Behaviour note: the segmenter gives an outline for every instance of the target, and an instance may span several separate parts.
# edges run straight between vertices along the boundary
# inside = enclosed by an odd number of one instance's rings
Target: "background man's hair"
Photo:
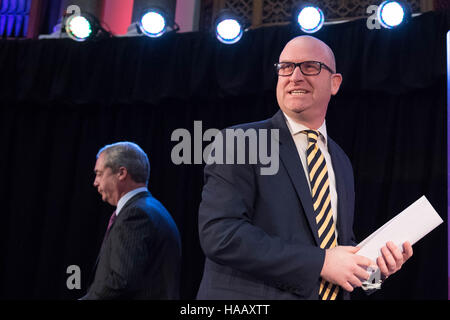
[[[97,154],[97,159],[103,152],[105,159],[104,167],[110,167],[113,173],[117,173],[120,167],[125,167],[133,180],[138,183],[148,183],[150,172],[150,164],[146,154],[136,143],[126,141],[124,142],[119,142],[102,147]]]

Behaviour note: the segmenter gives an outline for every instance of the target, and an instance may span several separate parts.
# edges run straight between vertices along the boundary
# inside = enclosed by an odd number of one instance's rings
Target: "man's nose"
[[[294,82],[296,82],[300,81],[304,79],[304,75],[303,74],[301,71],[299,66],[296,66],[291,76],[290,75],[290,80]]]

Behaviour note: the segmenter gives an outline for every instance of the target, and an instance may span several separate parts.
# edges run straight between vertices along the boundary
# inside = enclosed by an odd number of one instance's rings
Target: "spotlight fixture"
[[[84,41],[88,39],[92,34],[93,30],[91,22],[86,18],[85,17],[80,15],[81,16],[73,16],[68,19],[66,23],[66,33],[73,39],[77,41]]]
[[[233,44],[238,42],[242,37],[245,30],[243,24],[238,16],[231,12],[232,11],[224,10],[219,13],[219,14],[214,23],[215,31],[216,38],[221,42],[225,44]]]
[[[398,26],[407,20],[408,20],[411,15],[411,11],[409,6],[406,2],[402,1],[395,1],[390,0],[382,2],[378,8],[377,16],[380,23],[383,27],[390,29],[394,28]]]
[[[168,16],[163,10],[159,8],[154,7],[144,10],[138,23],[138,27],[140,32],[149,37],[155,38],[163,36],[166,33],[170,31],[179,31],[179,26],[168,18]]]
[[[321,29],[324,23],[324,15],[321,9],[315,5],[309,4],[304,4],[298,8],[295,12],[294,16],[302,31],[308,33],[312,33],[316,32]]]
[[[74,14],[66,18],[64,25],[66,34],[71,38],[76,41],[80,42],[87,41],[94,39],[98,39],[106,36],[108,37],[112,35],[102,27],[100,23],[96,17],[87,13],[82,13],[78,14]]]

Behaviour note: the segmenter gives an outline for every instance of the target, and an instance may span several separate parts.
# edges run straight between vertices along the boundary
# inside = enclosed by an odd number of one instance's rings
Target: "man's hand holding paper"
[[[389,276],[400,270],[402,266],[413,254],[413,250],[411,245],[407,240],[403,245],[403,251],[398,248],[392,241],[388,241],[385,246],[381,248],[381,253],[382,255],[377,258],[377,265],[381,272],[383,280]]]
[[[326,250],[325,262],[321,273],[321,277],[328,281],[339,285],[345,290],[351,292],[357,287],[361,287],[363,282],[369,279],[370,274],[366,270],[370,267],[375,270],[377,266],[380,270],[382,275],[382,279],[384,279],[401,269],[402,265],[413,255],[413,250],[411,245],[408,241],[403,244],[403,253],[392,241],[388,241],[385,246],[381,248],[381,254],[375,261],[358,254],[360,247],[344,246],[338,246],[334,248]]]
[[[361,249],[356,253],[376,261],[381,275],[381,280],[385,279],[399,270],[402,266],[413,254],[412,245],[434,229],[443,222],[443,221],[428,201],[424,195],[411,205],[389,221],[373,233],[357,246]],[[370,283],[373,278],[372,276],[365,284],[369,284],[370,290]],[[380,289],[379,284],[375,288]],[[363,289],[368,289],[363,286]]]

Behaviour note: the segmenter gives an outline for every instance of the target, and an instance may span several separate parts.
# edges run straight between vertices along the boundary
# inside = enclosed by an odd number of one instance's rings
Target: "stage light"
[[[237,20],[231,19],[226,19],[221,21],[217,24],[216,31],[217,36],[218,40],[224,43],[228,44],[232,44],[238,42],[241,38],[243,34],[243,31],[241,26]]]
[[[379,22],[383,27],[391,29],[398,26],[407,19],[410,14],[409,6],[403,2],[397,1],[388,0],[383,2],[378,8],[377,14]]]
[[[312,33],[316,32],[321,29],[324,23],[324,15],[322,11],[319,7],[307,4],[303,5],[297,10],[296,19],[302,31],[308,33]]]
[[[225,44],[233,44],[238,42],[242,37],[244,32],[244,28],[242,23],[236,15],[229,11],[222,11],[216,19],[214,24],[216,37],[219,41]]]
[[[147,10],[141,15],[141,19],[139,21],[139,27],[142,33],[150,37],[154,38],[159,37],[163,35],[167,32],[168,28],[167,16],[162,10],[153,8]]]
[[[66,31],[69,36],[73,39],[77,41],[84,41],[88,39],[92,34],[93,30],[91,23],[86,17],[79,15],[81,16],[73,16],[68,19],[66,23]]]
[[[76,41],[80,42],[87,41],[109,37],[111,37],[111,33],[103,28],[100,23],[96,17],[88,13],[76,13],[78,14],[73,14],[66,18],[64,24],[63,22],[65,32],[69,37]]]

